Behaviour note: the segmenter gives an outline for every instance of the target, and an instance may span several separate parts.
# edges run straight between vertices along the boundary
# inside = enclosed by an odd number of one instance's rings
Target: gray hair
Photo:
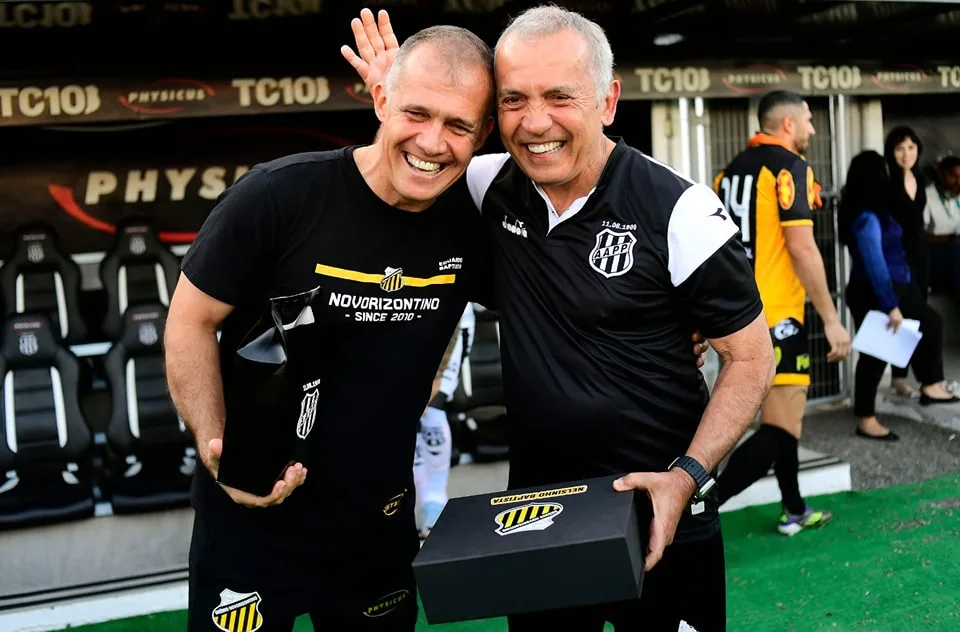
[[[441,25],[426,28],[407,38],[400,47],[396,57],[384,81],[384,85],[388,98],[396,87],[404,66],[412,52],[420,45],[428,43],[438,48],[437,59],[446,65],[451,80],[459,81],[460,71],[470,66],[480,66],[490,75],[491,91],[493,83],[493,53],[490,47],[479,37],[467,30],[456,26]]]
[[[595,88],[598,101],[602,101],[609,92],[611,83],[614,79],[614,58],[609,41],[603,29],[597,24],[578,13],[556,6],[540,6],[527,10],[516,17],[502,33],[495,47],[498,52],[508,37],[515,36],[529,40],[551,35],[566,30],[571,30],[579,34],[586,40],[589,51],[589,66],[595,81]]]

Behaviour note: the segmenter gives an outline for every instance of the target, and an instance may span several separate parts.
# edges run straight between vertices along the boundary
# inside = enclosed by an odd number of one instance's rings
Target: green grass
[[[835,512],[834,522],[823,529],[787,538],[776,533],[775,522],[779,507],[773,505],[754,507],[723,515],[727,562],[729,630],[750,632],[798,630],[865,631],[960,631],[960,473],[917,484],[867,492],[847,492],[810,500]],[[76,632],[155,632],[186,629],[185,612],[171,612],[76,628]],[[505,619],[429,626],[421,614],[418,632],[505,632]],[[310,632],[313,628],[307,618],[297,622],[296,632]]]

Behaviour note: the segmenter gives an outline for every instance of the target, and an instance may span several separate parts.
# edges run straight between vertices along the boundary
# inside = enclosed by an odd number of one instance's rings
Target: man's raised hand
[[[344,57],[354,68],[369,89],[384,80],[399,51],[398,41],[392,29],[387,11],[380,9],[376,22],[370,9],[363,9],[360,14],[360,18],[354,18],[351,22],[358,54],[346,45],[341,47],[341,52]]]

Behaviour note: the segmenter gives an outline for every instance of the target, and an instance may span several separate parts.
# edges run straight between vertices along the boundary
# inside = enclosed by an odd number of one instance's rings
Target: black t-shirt
[[[546,198],[507,155],[480,156],[472,161],[466,177],[475,203],[480,207],[492,241],[506,406],[512,435],[510,485],[514,488],[631,471],[664,471],[675,458],[687,452],[710,396],[692,353],[692,333],[698,329],[707,337],[722,337],[742,329],[762,312],[754,277],[737,237],[737,229],[710,188],[692,182],[622,142],[617,144],[594,191],[557,218],[546,205]],[[704,511],[682,517],[677,541],[709,535],[718,527],[716,503],[708,503]]]
[[[220,197],[183,262],[183,273],[204,293],[236,307],[222,325],[220,346],[223,380],[229,381],[228,361],[271,297],[289,296],[320,286],[328,293],[323,320],[330,322],[329,347],[313,351],[324,366],[315,424],[308,437],[312,462],[306,482],[280,506],[250,510],[233,502],[213,480],[206,469],[200,466],[194,487],[194,506],[209,520],[275,537],[288,535],[297,549],[328,546],[347,555],[352,542],[412,528],[412,464],[418,420],[427,402],[441,358],[468,301],[490,304],[488,257],[481,222],[462,178],[423,212],[406,212],[389,206],[374,194],[356,167],[351,148],[290,156],[255,166]]]

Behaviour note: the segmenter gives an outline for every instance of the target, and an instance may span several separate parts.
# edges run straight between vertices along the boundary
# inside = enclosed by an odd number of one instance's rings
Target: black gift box
[[[323,317],[323,293],[318,286],[307,292],[268,300],[260,319],[243,338],[226,371],[224,389],[226,419],[224,427],[223,448],[218,470],[217,482],[260,496],[268,496],[289,465],[299,462],[309,467],[308,437],[318,422],[317,412],[322,374],[322,356],[328,329]]]
[[[645,492],[616,492],[612,486],[615,475],[553,485],[450,499],[413,563],[423,608],[430,624],[494,617],[640,598],[644,572],[644,553],[652,510]]]

